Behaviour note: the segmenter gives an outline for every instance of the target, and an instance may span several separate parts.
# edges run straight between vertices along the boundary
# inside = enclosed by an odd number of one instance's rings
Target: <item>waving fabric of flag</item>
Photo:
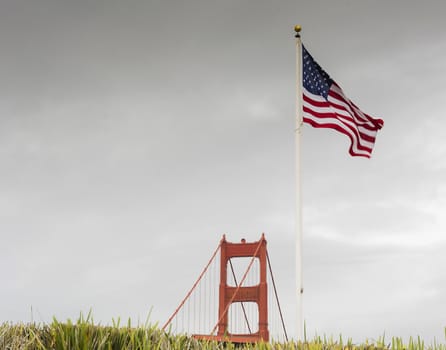
[[[348,136],[351,141],[349,152],[352,156],[361,156],[370,158],[373,148],[377,132],[381,129],[384,123],[382,119],[375,119],[361,111],[354,103],[347,98],[342,90],[319,65],[302,45],[303,63],[303,121],[317,128],[332,128]]]

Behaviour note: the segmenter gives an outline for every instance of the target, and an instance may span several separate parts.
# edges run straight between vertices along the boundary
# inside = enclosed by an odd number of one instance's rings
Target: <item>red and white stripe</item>
[[[332,128],[348,136],[351,141],[349,152],[352,156],[361,156],[370,158],[376,137],[377,131],[383,127],[383,120],[374,118],[364,113],[351,101],[347,98],[342,90],[337,84],[333,82],[328,93],[328,101],[323,96],[312,94],[303,87],[303,120],[314,127],[319,128]]]

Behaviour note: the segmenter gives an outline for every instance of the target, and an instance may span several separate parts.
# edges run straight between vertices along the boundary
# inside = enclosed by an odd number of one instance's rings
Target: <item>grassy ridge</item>
[[[446,350],[446,345],[440,344],[425,345],[420,338],[410,339],[408,344],[404,344],[400,338],[393,338],[388,344],[382,339],[375,342],[356,345],[350,341],[344,342],[341,336],[338,340],[317,337],[311,341],[282,343],[262,343],[237,347],[233,344],[199,341],[184,335],[174,335],[162,331],[155,325],[147,324],[143,326],[132,327],[130,321],[124,326],[120,326],[119,322],[113,321],[113,326],[105,326],[95,325],[89,314],[86,319],[82,316],[74,323],[69,320],[65,323],[61,323],[55,319],[51,324],[13,324],[5,323],[0,326],[0,350],[16,350],[20,349],[39,350],[53,349],[58,350],[144,350],[148,349],[167,350],[200,350],[227,349],[292,350]]]

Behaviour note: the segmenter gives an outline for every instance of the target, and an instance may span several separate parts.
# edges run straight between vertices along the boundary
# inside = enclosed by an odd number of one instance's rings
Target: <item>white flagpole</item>
[[[302,274],[303,270],[302,265],[302,205],[301,178],[301,173],[300,169],[301,157],[301,135],[303,119],[302,102],[302,45],[300,36],[301,26],[297,25],[294,27],[296,34],[295,36],[296,40],[296,114],[295,143],[295,162],[296,184],[296,269],[297,315],[297,340],[303,341],[304,326],[302,306],[303,306],[303,278]]]

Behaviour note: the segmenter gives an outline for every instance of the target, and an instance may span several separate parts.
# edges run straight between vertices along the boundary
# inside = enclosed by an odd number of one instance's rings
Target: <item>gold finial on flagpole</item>
[[[294,30],[296,33],[295,37],[300,37],[300,33],[302,29],[303,28],[299,25],[295,25]]]

